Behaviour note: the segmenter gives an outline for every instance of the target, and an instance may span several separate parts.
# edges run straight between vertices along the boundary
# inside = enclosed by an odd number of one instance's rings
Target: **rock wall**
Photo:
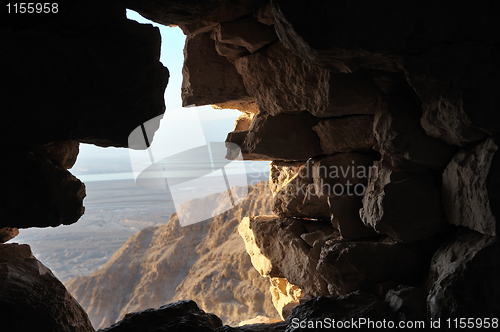
[[[0,133],[5,160],[0,167],[1,174],[7,174],[2,187],[4,194],[0,202],[0,227],[14,227],[18,228],[55,226],[75,223],[84,212],[85,185],[66,170],[75,164],[80,142],[106,146],[127,147],[129,133],[140,124],[164,112],[164,91],[170,74],[159,61],[161,39],[159,30],[150,25],[142,25],[126,18],[125,8],[119,1],[62,1],[57,3],[57,14],[9,14],[3,9],[0,25],[0,36],[3,46],[0,53],[1,69],[2,102],[4,130]]]
[[[94,330],[88,316],[83,309],[48,268],[34,257],[29,246],[25,244],[10,243],[12,244],[0,244],[0,314],[2,330],[7,331],[49,331],[68,332],[72,331],[93,332]],[[18,319],[22,316],[26,319]]]
[[[396,302],[410,293],[421,299],[418,318],[480,316],[499,317],[498,288],[492,284],[500,270],[497,249],[500,164],[497,159],[499,124],[498,99],[495,92],[499,87],[499,65],[492,60],[499,55],[499,27],[493,18],[500,13],[500,4],[483,1],[473,4],[458,4],[447,1],[408,1],[397,4],[387,1],[319,1],[306,4],[302,1],[273,0],[240,16],[217,20],[202,18],[196,23],[180,24],[188,36],[185,52],[187,59],[195,55],[191,47],[203,38],[207,56],[195,65],[185,61],[184,73],[202,72],[205,64],[227,61],[226,77],[203,86],[202,82],[218,76],[202,77],[184,75],[184,86],[197,86],[183,96],[185,104],[198,103],[229,105],[244,112],[226,141],[240,145],[245,160],[271,160],[272,216],[252,217],[241,222],[240,229],[255,268],[265,277],[282,278],[304,292],[305,298],[323,295],[338,296],[360,291]],[[469,266],[492,272],[476,276]],[[228,145],[228,159],[236,152]],[[239,95],[233,96],[236,88],[245,88]],[[255,107],[249,112],[248,103],[254,103]]]

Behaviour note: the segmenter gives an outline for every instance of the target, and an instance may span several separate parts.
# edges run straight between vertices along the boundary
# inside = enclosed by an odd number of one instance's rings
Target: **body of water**
[[[176,211],[173,196],[180,202],[226,191],[226,182],[216,177],[205,177],[196,182],[196,187],[186,181],[186,185],[175,186],[175,190],[157,190],[142,188],[136,185],[131,172],[109,174],[97,174],[85,176],[77,176],[85,182],[87,195],[84,201],[85,213],[78,222],[71,225],[64,225],[56,227],[20,229],[20,234],[9,242],[29,244],[35,256],[51,269],[60,280],[64,281],[72,277],[91,274],[108,261],[112,254],[124,244],[129,237],[142,228],[159,226],[168,222],[170,215]],[[268,180],[268,173],[246,173],[246,182],[250,184]],[[229,182],[235,183],[242,179],[241,175],[227,175]]]

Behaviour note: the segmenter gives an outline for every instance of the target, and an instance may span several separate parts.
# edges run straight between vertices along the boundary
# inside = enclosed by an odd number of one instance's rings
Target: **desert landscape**
[[[241,187],[231,187],[234,197],[243,198],[241,203],[232,209],[203,222],[181,227],[176,214],[172,214],[168,222],[160,226],[144,228],[130,237],[126,243],[117,250],[106,264],[89,276],[82,276],[66,280],[65,286],[87,312],[92,323],[97,328],[104,328],[120,320],[128,313],[156,307],[180,300],[194,300],[203,310],[214,313],[222,319],[224,323],[235,326],[242,321],[254,318],[260,315],[275,318],[279,317],[271,299],[269,280],[261,277],[252,264],[243,240],[236,230],[243,217],[271,214],[271,200],[267,180],[251,187],[246,198],[247,188]],[[186,201],[178,212],[193,211],[206,204],[224,205],[228,197],[217,193],[198,199]]]
[[[30,245],[35,256],[54,272],[53,273],[63,282],[73,277],[90,275],[109,260],[112,255],[126,242],[128,238],[143,228],[165,225],[176,210],[169,191],[146,189],[136,186],[133,179],[127,180],[95,181],[86,182],[87,195],[84,201],[85,213],[77,223],[70,225],[62,225],[58,227],[21,229],[19,235],[9,243],[25,243]],[[203,190],[206,195],[223,192],[226,188],[219,182],[207,177],[202,188],[189,188],[175,193],[189,199],[193,191]],[[248,181],[255,183],[267,179],[267,174],[248,175]]]

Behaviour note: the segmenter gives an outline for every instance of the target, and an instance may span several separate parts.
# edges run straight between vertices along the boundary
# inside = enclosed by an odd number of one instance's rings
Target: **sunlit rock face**
[[[270,184],[273,195],[273,212],[280,217],[292,217],[322,219],[327,220],[331,219],[329,199],[348,196],[360,202],[365,191],[374,157],[369,155],[354,153],[340,153],[332,156],[311,158],[306,162],[293,162],[273,161],[270,166]],[[335,215],[331,222],[337,223]],[[333,207],[340,207],[337,203]]]
[[[60,281],[54,276],[50,270],[34,257],[29,246],[25,244],[10,243],[12,244],[0,244],[0,306],[2,321],[2,329],[6,331],[80,331],[89,332],[94,330],[88,316],[79,304],[68,292]]]
[[[275,318],[279,318],[271,297],[269,280],[262,278],[252,264],[243,240],[236,232],[236,227],[244,217],[270,213],[271,204],[267,181],[263,182],[251,188],[245,199],[234,208],[220,215],[202,222],[187,226],[181,227],[176,214],[172,215],[169,222],[163,226],[154,228],[146,228],[133,235],[112,257],[104,266],[91,275],[71,279],[64,283],[68,289],[83,306],[96,327],[104,328],[123,318],[127,313],[156,308],[174,301],[189,299],[195,300],[199,307],[207,312],[215,313],[227,324],[236,325],[243,320],[254,318],[259,315]],[[194,210],[225,196],[214,194],[205,198],[185,202],[181,209]],[[245,194],[243,188],[234,187],[233,195]]]
[[[238,230],[239,234],[244,240],[246,251],[250,255],[252,264],[262,277],[269,277],[271,282],[270,290],[272,297],[273,304],[282,319],[286,319],[290,314],[292,308],[299,303],[300,299],[304,296],[304,292],[296,286],[288,282],[287,278],[278,277],[281,273],[278,266],[269,258],[264,254],[253,230],[254,224],[254,219],[250,217],[246,217],[239,223]],[[270,221],[274,219],[272,216],[262,216],[257,218]]]
[[[497,136],[485,140],[479,144],[474,144],[459,151],[446,169],[443,176],[443,201],[449,222],[455,225],[466,227],[489,236],[497,236],[500,217],[499,213],[500,161],[498,148],[499,140]]]
[[[204,33],[187,39],[185,49],[185,60],[183,68],[183,74],[184,78],[182,88],[183,106],[213,104],[229,102],[250,100],[251,98],[247,93],[241,77],[229,60],[221,56],[216,52],[214,42],[210,37],[210,33]]]

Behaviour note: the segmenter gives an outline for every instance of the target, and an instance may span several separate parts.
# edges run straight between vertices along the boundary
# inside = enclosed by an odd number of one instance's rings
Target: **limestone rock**
[[[481,43],[477,38],[456,43],[443,43],[421,54],[408,56],[405,60],[405,71],[409,81],[423,102],[422,125],[428,135],[442,139],[449,144],[463,146],[470,142],[479,141],[487,135],[494,135],[500,133],[500,117],[497,112],[495,94],[500,87],[499,73],[500,67],[496,60],[498,56],[498,48],[492,45]],[[492,12],[500,10],[491,8]],[[482,24],[489,24],[483,21]]]
[[[204,33],[212,30],[219,22],[230,22],[246,16],[249,16],[258,10],[260,6],[261,6],[267,2],[267,0],[218,0],[218,6],[215,12],[200,19],[194,22],[180,25],[181,28],[186,35],[190,38],[197,34]]]
[[[182,98],[184,106],[196,105],[196,106],[238,101],[248,101],[250,98],[243,84],[242,79],[231,62],[224,57],[220,56],[215,49],[214,41],[210,37],[209,33],[205,33],[194,36],[193,38],[187,39],[184,51],[185,59],[183,69]]]
[[[289,324],[289,323],[285,321],[283,322],[279,322],[270,324],[262,323],[247,325],[237,327],[233,327],[225,325],[216,329],[216,332],[285,332]]]
[[[308,233],[304,233],[300,235],[300,238],[304,240],[310,247],[315,247],[319,243],[323,243],[332,238],[333,237],[337,237],[338,233],[334,229],[329,227],[329,225],[326,227],[321,227],[311,232],[308,228],[309,224],[305,224]],[[321,225],[320,221],[317,223]]]
[[[443,175],[443,202],[449,222],[455,225],[467,227],[481,233],[492,236],[497,236],[500,216],[500,194],[499,190],[500,182],[500,166],[499,137],[487,139],[475,146],[471,146],[462,150],[455,156],[446,169]]]
[[[259,113],[254,118],[252,124],[241,146],[241,133],[234,136],[230,133],[225,141],[237,144],[241,147],[244,160],[304,160],[322,153],[318,136],[311,128],[319,121],[307,112],[303,112],[296,114],[280,114],[276,116],[271,116],[265,113]]]
[[[14,238],[19,234],[19,230],[17,228],[7,227],[2,227],[4,228],[0,228],[0,243],[4,243]]]
[[[373,132],[373,116],[367,115],[355,116],[337,118],[330,118],[320,121],[313,129],[319,136],[322,149],[325,154],[332,154],[340,152],[365,151],[371,150],[377,142]]]
[[[272,115],[282,113],[299,112],[308,110],[312,113],[325,107],[328,103],[328,82],[330,76],[328,71],[310,65],[292,53],[279,41],[258,52],[236,59],[235,64],[236,68],[243,78],[243,82],[249,93],[256,99],[260,110]]]
[[[253,53],[264,46],[278,39],[275,32],[274,28],[261,23],[256,19],[252,17],[248,17],[238,20],[229,22],[221,23],[214,29],[216,40],[222,43],[235,45],[244,47],[251,53]]]
[[[249,131],[247,130],[235,131],[228,133],[225,143],[227,151],[225,158],[229,160],[233,160],[239,158],[240,158],[240,153],[246,153],[242,149],[244,143]],[[246,154],[242,157],[246,160],[253,159]]]
[[[245,113],[253,114],[261,112],[259,111],[257,103],[253,100],[250,101],[238,102],[233,102],[221,103],[213,104],[212,107],[216,109],[235,109]]]
[[[10,261],[25,259],[32,259],[36,258],[32,254],[30,246],[26,244],[10,243],[12,244],[0,244],[0,261],[3,263]]]
[[[259,22],[270,26],[274,25],[275,21],[274,16],[271,5],[269,3],[259,8],[259,10],[253,14],[253,18],[254,16]]]
[[[6,331],[82,331],[95,332],[85,312],[50,270],[39,261],[34,258],[28,245],[14,244],[0,244],[0,309],[2,320],[2,329]]]
[[[486,132],[476,127],[465,112],[463,106],[463,101],[460,94],[450,94],[444,93],[438,97],[423,105],[423,115],[421,121],[422,126],[425,130],[427,135],[441,139],[447,143],[453,145],[463,146],[470,142],[478,141],[487,136]]]
[[[368,181],[371,172],[374,158],[373,155],[353,153],[341,153],[336,155],[312,159],[307,162],[311,164],[314,184],[321,194],[331,196],[353,195],[360,196],[364,194],[366,185]]]
[[[261,6],[265,4],[269,0],[219,0],[219,6],[216,12],[213,14],[203,18],[203,20],[209,21],[222,22],[228,22],[233,21],[246,16],[249,16],[257,11]]]
[[[352,240],[376,236],[377,234],[372,228],[365,225],[361,219],[359,211],[363,206],[362,200],[363,200],[362,196],[354,195],[342,195],[340,196],[332,196],[328,197],[328,203],[330,210],[332,225],[339,230],[342,237],[347,240]]]
[[[3,88],[2,110],[9,114],[8,123],[0,134],[1,142],[13,142],[9,147],[20,146],[26,151],[32,146],[44,146],[48,144],[73,140],[103,146],[127,147],[129,133],[142,123],[163,113],[165,109],[164,93],[169,77],[168,71],[159,61],[161,41],[159,30],[151,25],[141,24],[126,18],[124,6],[115,1],[105,1],[90,0],[65,5],[65,9],[47,18],[19,17],[14,20],[4,20],[8,33],[2,35],[3,49],[12,51],[0,53],[1,73],[0,84]],[[43,23],[42,19],[51,21]],[[71,61],[67,60],[71,53]],[[29,90],[29,98],[25,97]]]
[[[469,3],[454,7],[452,12],[448,4],[430,1],[411,1],[394,4],[383,1],[374,6],[372,2],[367,1],[357,2],[324,0],[305,4],[298,0],[272,0],[273,10],[276,20],[276,29],[281,41],[296,54],[311,63],[342,72],[354,72],[357,68],[362,67],[395,72],[401,69],[401,53],[419,53],[440,44],[450,44],[462,40],[480,40],[486,44],[498,42],[499,28],[494,22],[500,11],[500,6],[491,6],[486,2],[476,6]],[[470,27],[467,29],[460,29],[464,26]]]
[[[442,203],[439,175],[432,173],[414,173],[394,171],[388,164],[375,162],[376,168],[373,168],[363,201],[363,207],[359,212],[365,225],[372,227],[380,234],[386,234],[398,242],[412,242],[428,238],[435,234],[446,231],[446,221]]]
[[[253,113],[242,113],[235,121],[235,125],[233,131],[244,131],[249,130],[250,127],[255,114]]]
[[[272,297],[274,306],[283,320],[284,320],[290,315],[293,308],[300,303],[300,299],[304,296],[304,292],[296,286],[291,284],[284,278],[278,278],[270,278],[271,284],[270,290]]]
[[[273,266],[269,258],[263,255],[259,247],[256,242],[254,233],[252,229],[252,225],[250,217],[243,218],[238,227],[239,234],[243,239],[245,246],[246,251],[250,257],[253,267],[258,271],[261,276],[265,277],[269,277],[272,275],[277,275],[280,273],[277,267]],[[270,221],[270,222],[274,221],[274,217],[270,216],[268,217],[260,216],[259,218]]]
[[[420,288],[409,286],[401,285],[394,289],[389,290],[385,297],[385,301],[389,303],[391,310],[398,315],[401,320],[407,321],[426,320],[427,316],[426,312],[427,306],[427,294]]]
[[[429,317],[434,319],[441,318],[484,317],[498,317],[500,313],[500,305],[499,300],[500,288],[498,282],[500,275],[500,245],[497,237],[492,237],[472,231],[459,230],[441,245],[432,258],[429,281],[431,285],[427,300]]]
[[[219,23],[214,21],[200,20],[195,21],[197,22],[185,24],[180,24],[179,26],[187,38],[192,38],[198,34],[211,33],[215,27],[215,26]]]
[[[249,188],[249,195],[235,208],[211,219],[181,228],[176,214],[172,215],[168,223],[160,227],[145,228],[132,236],[111,258],[104,266],[90,276],[83,276],[65,281],[68,289],[88,312],[90,318],[96,327],[105,328],[122,318],[129,312],[141,311],[150,308],[157,308],[167,303],[185,299],[194,300],[204,311],[214,313],[222,319],[226,324],[237,325],[240,321],[261,315],[278,318],[269,290],[269,281],[259,275],[245,249],[245,243],[235,229],[244,217],[270,213],[270,204],[268,183],[264,182]],[[205,199],[186,202],[181,208],[194,210],[208,200],[218,199],[219,193]],[[233,195],[243,195],[243,188],[232,188]]]
[[[239,327],[240,326],[255,324],[270,324],[279,322],[283,321],[281,319],[271,318],[263,316],[257,316],[255,318],[243,321],[239,323]]]
[[[315,272],[320,253],[320,249],[325,241],[318,241],[312,249],[301,237],[301,234],[308,232],[304,225],[308,223],[306,220],[287,218],[282,219],[277,217],[272,218],[252,217],[250,221],[249,225],[255,237],[255,242],[261,253],[271,261],[272,267],[269,272],[269,277],[284,277],[292,284],[303,290],[306,295],[314,296],[328,293],[324,280]],[[332,232],[331,239],[337,235]],[[328,227],[325,223],[323,227]]]
[[[373,129],[378,143],[378,147],[381,153],[389,156],[394,159],[400,159],[424,167],[432,169],[444,169],[455,153],[456,149],[451,147],[439,139],[428,137],[425,133],[419,122],[420,113],[418,106],[398,97],[391,97],[384,100],[381,109],[375,116]]]
[[[253,267],[241,238],[235,231],[237,220],[232,219],[230,226],[223,231],[232,232],[228,236],[219,231],[219,240],[216,235],[205,239],[206,247],[196,247],[196,249],[207,252],[190,267],[189,272],[176,288],[173,300],[193,299],[205,310],[216,313],[227,324],[236,325],[242,320],[261,315],[273,318],[280,318],[272,303],[272,297],[269,291],[269,281],[261,276]],[[160,282],[156,287],[164,287]]]
[[[310,109],[310,112],[317,117],[326,117],[348,115],[371,114],[375,114],[379,107],[378,99],[381,94],[380,90],[375,84],[369,71],[359,70],[353,73],[340,73],[330,72],[329,87],[328,103],[327,107]]]
[[[107,328],[98,330],[101,332],[129,332],[142,331],[146,332],[163,331],[186,331],[213,332],[218,327],[223,326],[220,318],[213,314],[206,313],[197,306],[196,302],[189,300],[177,302],[162,306],[157,309],[149,309],[139,312],[129,313],[120,321]]]
[[[11,152],[9,163],[1,163],[0,171],[10,175],[4,179],[2,190],[10,194],[0,201],[0,227],[13,227],[20,228],[57,226],[63,224],[67,225],[76,222],[84,212],[83,201],[85,194],[85,185],[65,169],[52,163],[48,159],[35,156],[29,153]]]
[[[374,114],[378,108],[378,99],[381,93],[379,89],[375,84],[370,73],[365,70],[350,74],[338,74],[310,65],[292,53],[279,41],[254,54],[238,58],[235,62],[238,72],[242,75],[244,84],[251,95],[257,100],[260,109],[272,115],[283,113],[299,112],[305,110],[318,117],[325,117],[361,114]]]
[[[360,318],[382,321],[383,319],[388,320],[393,320],[396,318],[391,313],[387,304],[379,300],[376,296],[357,291],[346,295],[338,296],[322,296],[314,298],[294,308],[289,319],[291,326],[301,321],[310,321],[313,325],[307,327],[314,330],[316,321],[325,321],[326,317],[333,323],[330,328],[325,325],[323,329],[337,328],[334,322],[345,321],[350,324],[352,319],[355,321]],[[363,329],[367,326],[359,326]],[[321,329],[319,325],[317,329]]]
[[[375,286],[375,295],[379,296],[381,298],[385,298],[385,297],[389,291],[394,289],[398,287],[398,283],[393,280],[389,281],[378,283]]]
[[[328,203],[328,196],[356,195],[360,197],[364,194],[370,168],[373,161],[372,157],[353,153],[345,153],[333,156],[313,158],[304,163],[297,162],[291,163],[275,161],[271,163],[270,178],[270,183],[273,194],[273,212],[282,217],[302,217],[324,219],[330,219],[330,209]]]
[[[233,44],[223,43],[215,39],[214,43],[216,52],[221,56],[227,57],[229,61],[233,62],[235,59],[240,57],[246,55],[250,54],[248,50],[244,47]]]
[[[376,284],[393,280],[400,283],[409,283],[418,281],[425,270],[426,262],[422,254],[414,248],[386,238],[375,242],[363,241],[348,242],[331,240],[321,249],[321,253],[317,268],[317,274],[327,282],[330,295],[341,295],[360,290],[373,294]]]
[[[388,21],[392,21],[393,26],[401,27],[409,24],[398,17],[402,22],[395,22],[385,17],[394,11],[371,8],[360,11],[359,4],[335,3],[323,1],[306,6],[300,5],[298,1],[283,1],[276,0],[272,2],[274,15],[276,19],[275,28],[283,43],[296,54],[310,63],[342,73],[350,73],[361,67],[392,71],[398,71],[398,57],[384,51],[385,41],[391,42],[399,46],[394,38],[394,30],[390,29]],[[370,35],[374,33],[373,26],[369,29],[359,29],[360,25],[364,27],[367,21],[378,23],[376,32],[384,35],[376,37]],[[372,49],[373,45],[381,50]],[[325,30],[331,33],[324,34]],[[314,38],[321,35],[323,38]]]

